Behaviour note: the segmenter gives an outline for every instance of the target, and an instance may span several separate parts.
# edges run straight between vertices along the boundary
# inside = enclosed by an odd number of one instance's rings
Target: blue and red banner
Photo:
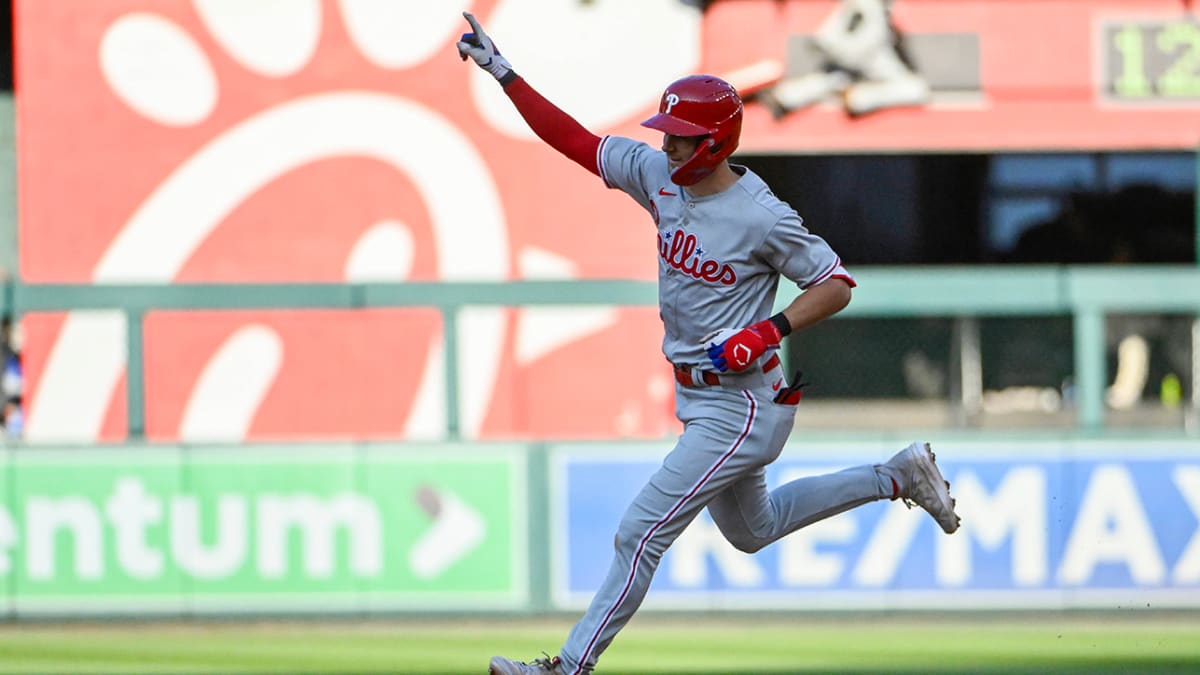
[[[888,501],[869,504],[803,528],[752,555],[739,552],[726,542],[704,512],[664,554],[645,606],[666,608],[899,609],[1200,607],[1200,459],[1192,446],[1142,442],[1006,443],[940,443],[939,465],[951,484],[963,525],[954,535],[945,535],[925,512]],[[572,446],[557,451],[554,508],[562,513],[553,538],[556,543],[553,592],[557,605],[575,608],[585,606],[611,562],[612,536],[623,512],[657,466],[666,448],[650,447],[633,452]],[[792,479],[885,460],[893,449],[870,443],[795,443],[767,472],[771,488]]]

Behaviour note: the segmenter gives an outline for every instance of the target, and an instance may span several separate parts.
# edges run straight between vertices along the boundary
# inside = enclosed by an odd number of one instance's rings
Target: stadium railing
[[[849,306],[839,318],[944,317],[966,324],[984,317],[1071,316],[1076,404],[1075,428],[1085,432],[1104,430],[1106,421],[1105,390],[1107,375],[1104,319],[1109,314],[1175,313],[1200,318],[1200,268],[1189,266],[1106,266],[865,267],[854,270],[860,283]],[[0,309],[21,313],[107,309],[124,311],[128,324],[127,408],[130,441],[144,438],[143,317],[147,311],[159,309],[344,309],[378,307],[436,307],[444,318],[444,353],[457,355],[456,328],[459,311],[468,306],[656,306],[656,283],[649,281],[615,280],[536,281],[498,282],[433,282],[334,284],[65,285],[6,282]],[[956,392],[962,405],[980,396],[978,332],[955,329],[957,368],[963,382]],[[447,438],[460,439],[457,358],[446,358]],[[1189,405],[1193,414],[1200,409],[1200,393],[1193,385]],[[1200,360],[1193,345],[1191,380],[1197,382]]]

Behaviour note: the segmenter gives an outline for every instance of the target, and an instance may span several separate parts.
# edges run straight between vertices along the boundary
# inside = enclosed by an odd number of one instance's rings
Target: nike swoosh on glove
[[[713,341],[707,348],[707,353],[715,369],[721,372],[741,372],[748,368],[752,362],[765,353],[768,349],[777,348],[782,340],[782,336],[778,328],[768,319],[749,326],[735,333],[719,343]],[[718,332],[717,339],[722,336]]]

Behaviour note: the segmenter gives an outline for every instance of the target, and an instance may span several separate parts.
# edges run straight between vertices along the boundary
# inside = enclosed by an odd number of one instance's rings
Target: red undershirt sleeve
[[[598,149],[602,139],[586,129],[573,118],[545,98],[535,90],[522,78],[518,76],[504,86],[504,91],[513,102],[517,110],[537,136],[557,151],[600,177]]]

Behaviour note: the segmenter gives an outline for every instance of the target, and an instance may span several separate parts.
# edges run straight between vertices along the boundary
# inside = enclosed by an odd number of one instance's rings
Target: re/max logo
[[[1062,459],[1023,459],[971,458],[956,462],[953,452],[938,453],[943,472],[952,484],[963,526],[953,535],[944,535],[925,511],[885,500],[856,508],[797,530],[752,555],[740,552],[728,543],[706,513],[702,513],[665,552],[646,602],[650,607],[706,606],[719,596],[721,606],[809,608],[1113,606],[1138,598],[1160,605],[1200,606],[1200,455],[1176,450],[1159,457],[1135,448],[1119,455],[1108,449],[1081,460],[1076,446]],[[581,603],[603,578],[611,552],[600,535],[618,521],[627,503],[658,465],[647,459],[612,461],[591,454],[564,463],[569,539],[559,596],[564,604]],[[783,458],[767,470],[772,488],[803,476],[826,474],[864,461],[865,454],[834,465]],[[606,485],[604,502],[579,480]],[[628,497],[611,486],[632,484]],[[839,457],[851,457],[859,451],[844,447]]]
[[[919,532],[933,524],[925,512],[889,505],[873,523],[851,511],[796,531],[772,545],[777,548],[775,558],[742,555],[726,544],[712,522],[701,518],[680,537],[664,559],[663,573],[674,589],[708,586],[718,574],[721,586],[736,588],[759,587],[869,589],[902,588],[953,589],[1007,588],[1011,589],[1186,586],[1200,583],[1200,465],[1180,464],[1165,468],[1174,499],[1165,502],[1162,494],[1146,494],[1138,487],[1137,471],[1116,462],[1094,465],[1074,503],[1059,504],[1064,498],[1044,466],[1012,465],[989,487],[976,471],[965,469],[949,474],[963,526],[952,536],[933,536],[931,568],[914,573],[913,562]],[[1166,515],[1158,510],[1169,501],[1185,506],[1183,511]]]

